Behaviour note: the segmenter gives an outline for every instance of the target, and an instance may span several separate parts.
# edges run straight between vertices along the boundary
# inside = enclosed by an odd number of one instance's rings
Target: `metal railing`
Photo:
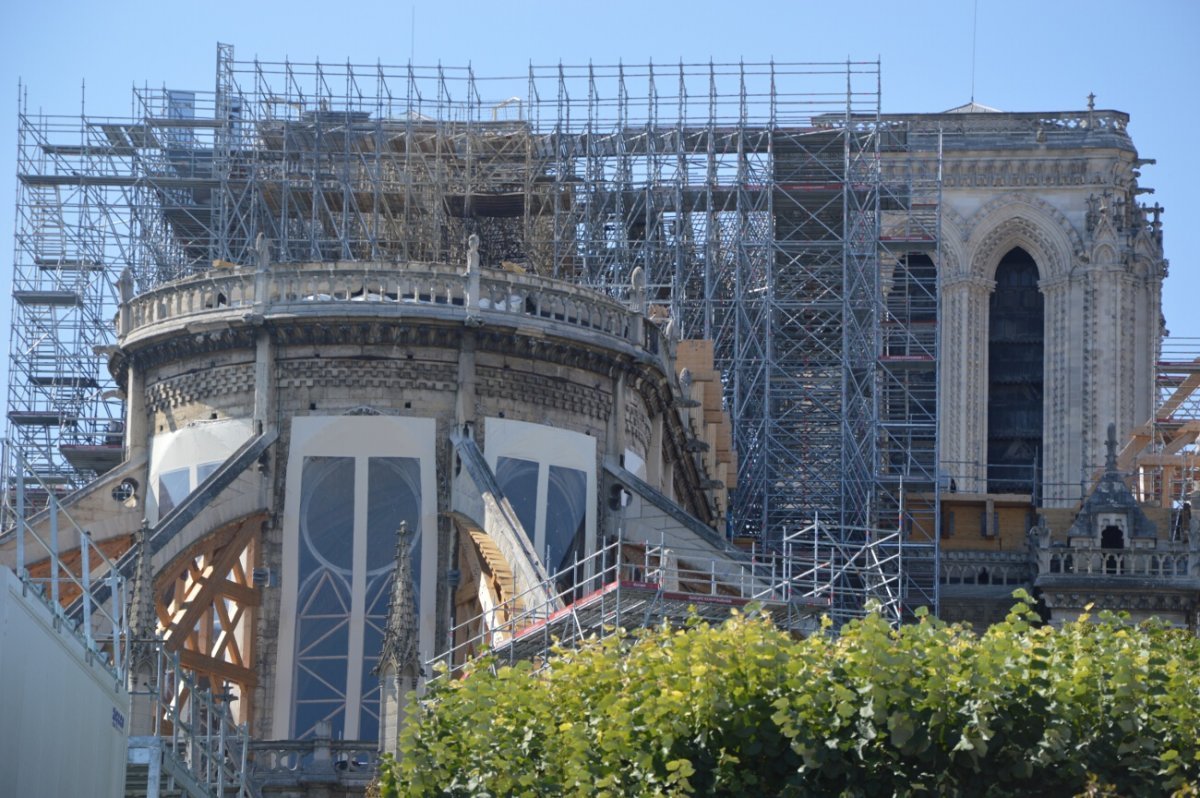
[[[47,483],[30,462],[9,440],[4,439],[0,453],[5,473],[12,482],[11,489],[4,491],[3,518],[12,520],[15,549],[14,570],[23,583],[50,609],[60,627],[66,629],[109,670],[116,681],[124,683],[127,674],[128,630],[126,581],[91,536],[60,503],[61,485]],[[37,516],[39,532],[25,512],[32,492],[42,504],[44,516]],[[93,590],[100,581],[93,574],[101,574],[109,589],[110,601],[100,602],[93,599]],[[79,596],[83,614],[77,619],[69,616],[65,606]],[[64,560],[64,551],[72,554],[69,566]]]
[[[645,625],[645,607],[632,619],[622,605],[621,586],[697,598],[716,597],[737,602],[762,601],[786,601],[784,588],[771,585],[772,575],[783,570],[765,558],[747,557],[745,561],[711,556],[713,550],[634,541],[616,538],[551,576],[546,584],[515,595],[452,627],[450,639],[456,642],[429,665],[443,664],[450,673],[478,654],[501,647],[536,631],[544,635],[545,651],[556,642],[569,646],[588,634],[604,634],[636,619],[638,625]],[[579,605],[594,599],[600,602],[601,625],[583,625],[575,614]],[[551,634],[550,621],[562,621]]]
[[[148,798],[156,798],[164,775],[169,789],[182,788],[190,795],[198,794],[218,798],[254,798],[248,783],[249,736],[246,727],[234,723],[227,695],[219,696],[199,687],[190,673],[182,667],[177,653],[169,651],[161,638],[132,641],[135,660],[134,677],[146,677],[146,684],[133,684],[130,692],[135,708],[152,712],[149,736],[130,737],[130,761],[142,759],[149,765]],[[137,700],[140,695],[147,703],[139,707]]]
[[[867,614],[860,601],[849,602],[866,589],[889,617],[899,621],[908,605],[936,604],[936,596],[912,595],[904,578],[904,552],[910,548],[900,532],[862,529],[836,530],[818,521],[786,535],[780,544],[767,548],[756,542],[740,556],[713,557],[713,549],[616,538],[548,578],[546,584],[500,601],[452,627],[450,647],[429,663],[425,673],[454,674],[467,662],[485,652],[501,650],[510,662],[519,659],[516,642],[537,640],[535,657],[544,658],[554,644],[570,647],[589,636],[603,636],[627,627],[643,626],[666,617],[681,621],[699,605],[712,601],[712,615],[754,602],[777,609],[776,619],[800,631],[817,611],[829,612],[841,621]]]

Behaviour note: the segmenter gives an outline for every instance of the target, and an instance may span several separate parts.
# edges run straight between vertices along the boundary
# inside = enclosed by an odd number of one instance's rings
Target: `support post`
[[[124,597],[120,578],[116,569],[112,568],[109,572],[109,579],[112,598],[112,638],[114,667],[117,672],[121,672],[122,661],[121,644],[121,635],[126,625],[124,621]]]
[[[25,465],[20,452],[14,452],[14,461],[16,477],[16,529],[17,533],[16,544],[16,571],[19,578],[24,577],[25,567]]]
[[[50,585],[52,605],[56,610],[59,606],[59,579],[60,571],[59,556],[58,523],[57,501],[53,493],[50,493],[48,506],[49,516],[50,554]],[[83,543],[81,539],[81,556]]]
[[[81,570],[81,580],[83,589],[82,600],[84,634],[86,643],[89,649],[93,647],[93,636],[91,620],[92,604],[90,568],[90,553],[89,548],[91,544],[90,532],[84,530],[81,535],[80,540]]]

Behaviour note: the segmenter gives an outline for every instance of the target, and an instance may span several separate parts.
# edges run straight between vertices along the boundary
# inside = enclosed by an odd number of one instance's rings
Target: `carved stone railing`
[[[994,586],[1017,586],[1029,584],[1035,576],[1033,559],[1028,551],[995,552],[981,551],[948,551],[943,549],[939,556],[940,562],[940,580],[943,585]]]
[[[880,117],[880,126],[887,128],[906,128],[910,130],[933,131],[937,130],[981,132],[1014,133],[1045,131],[1104,132],[1126,135],[1130,115],[1118,110],[1093,110],[1050,112],[1004,112],[964,114],[888,114]]]
[[[256,741],[251,743],[250,752],[249,780],[261,795],[270,795],[303,785],[320,783],[348,785],[365,785],[373,781],[377,773],[379,759],[378,744],[371,741],[356,741],[334,740],[326,737],[306,740]]]
[[[1108,578],[1132,578],[1162,580],[1166,582],[1200,580],[1200,554],[1180,544],[1171,544],[1154,549],[1132,550],[1089,548],[1045,548],[1037,550],[1039,575],[1086,576]]]
[[[608,335],[655,354],[666,351],[666,340],[658,327],[621,303],[602,294],[564,282],[538,276],[485,269],[478,276],[478,296],[473,296],[468,275],[452,266],[427,264],[387,265],[374,264],[279,264],[265,271],[239,269],[226,272],[215,271],[169,283],[128,299],[121,309],[120,335],[136,337],[148,327],[200,321],[207,315],[243,309],[244,313],[266,316],[276,313],[310,314],[326,306],[331,313],[347,313],[365,303],[376,305],[378,310],[392,305],[404,316],[428,311],[461,313],[464,319],[475,316],[483,323],[518,317],[551,320],[567,329]]]

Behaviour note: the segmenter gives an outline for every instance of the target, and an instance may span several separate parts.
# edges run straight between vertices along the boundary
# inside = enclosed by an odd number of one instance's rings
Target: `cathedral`
[[[109,734],[127,741],[129,769],[113,779],[260,795],[362,795],[380,751],[392,751],[413,690],[450,677],[480,652],[544,666],[549,648],[625,627],[727,617],[731,608],[755,607],[798,636],[863,615],[869,601],[900,623],[921,607],[982,628],[1005,614],[1018,587],[1034,592],[1050,624],[1096,605],[1196,629],[1200,620],[1200,540],[1191,517],[1199,354],[1164,354],[1162,207],[1147,204],[1140,157],[1119,111],[1006,112],[974,103],[935,114],[884,114],[852,92],[827,108],[803,112],[788,83],[825,79],[784,65],[716,65],[659,77],[711,88],[670,98],[651,83],[640,100],[626,89],[627,69],[529,72],[541,94],[480,106],[471,75],[464,102],[450,99],[444,73],[363,71],[379,90],[323,96],[338,80],[318,79],[314,95],[219,47],[216,92],[135,91],[140,113],[74,130],[32,121],[23,129],[19,237],[9,411],[9,478],[0,558],[57,635],[118,676]],[[128,240],[93,240],[83,207],[109,213]]]

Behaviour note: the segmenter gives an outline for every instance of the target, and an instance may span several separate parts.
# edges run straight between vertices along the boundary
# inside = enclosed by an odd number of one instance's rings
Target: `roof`
[[[977,103],[972,100],[970,102],[956,107],[951,108],[943,112],[947,114],[987,113],[1003,113],[999,109]]]

